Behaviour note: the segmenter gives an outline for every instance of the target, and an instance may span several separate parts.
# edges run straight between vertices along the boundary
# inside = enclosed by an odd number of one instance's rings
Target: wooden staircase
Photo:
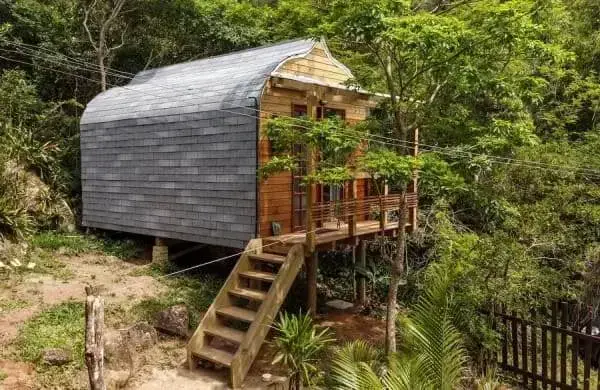
[[[240,388],[244,379],[269,331],[270,327],[302,266],[304,259],[304,248],[300,243],[291,247],[284,245],[274,245],[263,248],[263,239],[252,239],[199,325],[188,344],[188,361],[190,369],[194,369],[199,359],[229,368],[231,384],[234,389]]]

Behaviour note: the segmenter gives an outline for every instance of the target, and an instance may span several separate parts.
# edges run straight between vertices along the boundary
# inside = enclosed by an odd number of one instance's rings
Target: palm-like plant
[[[290,375],[289,389],[300,390],[301,383],[308,386],[312,385],[313,379],[319,370],[317,364],[320,356],[327,346],[334,341],[328,328],[319,329],[308,314],[291,315],[287,313],[282,313],[274,327],[279,333],[273,343],[278,351],[272,363],[284,365],[289,371]]]
[[[406,352],[389,356],[387,362],[379,363],[372,352],[364,352],[369,349],[360,342],[353,346],[346,346],[335,353],[332,362],[330,379],[335,389],[362,390],[450,390],[456,387],[462,376],[466,361],[466,352],[463,346],[461,334],[454,324],[454,314],[458,312],[448,292],[448,279],[442,271],[434,270],[433,276],[430,280],[430,286],[417,303],[406,324],[405,332],[407,344]],[[352,352],[357,350],[364,351],[359,354]]]

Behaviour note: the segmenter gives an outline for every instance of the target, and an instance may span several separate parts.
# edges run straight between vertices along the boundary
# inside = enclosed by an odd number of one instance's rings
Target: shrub
[[[279,332],[273,343],[277,350],[277,353],[272,364],[281,364],[289,370],[290,374],[290,389],[300,390],[302,382],[305,386],[310,387],[319,371],[317,364],[322,353],[328,345],[334,341],[328,328],[319,329],[313,322],[311,317],[307,314],[293,315],[286,313],[282,313],[273,327]]]

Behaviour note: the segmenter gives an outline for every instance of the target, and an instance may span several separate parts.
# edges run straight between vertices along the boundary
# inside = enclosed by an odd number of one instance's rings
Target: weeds
[[[9,376],[4,372],[0,370],[0,382],[1,382]]]
[[[72,301],[60,304],[45,310],[25,323],[21,329],[15,343],[18,357],[24,361],[35,362],[38,360],[42,351],[47,348],[63,348],[70,349],[73,354],[73,362],[69,364],[79,369],[84,363],[84,307],[82,303]]]
[[[76,255],[93,252],[99,252],[117,257],[121,259],[126,259],[134,257],[138,255],[139,249],[135,242],[128,240],[116,240],[108,238],[101,238],[91,235],[86,235],[78,233],[59,233],[51,231],[47,231],[36,234],[32,237],[30,241],[33,246],[46,250],[57,251],[59,250],[68,255]]]
[[[0,315],[2,315],[10,312],[16,310],[27,307],[30,304],[27,301],[19,299],[0,299]]]
[[[223,280],[210,275],[204,275],[199,277],[189,276],[182,276],[162,279],[168,288],[166,293],[159,297],[146,299],[134,305],[132,311],[136,317],[151,322],[154,318],[155,314],[171,306],[179,304],[183,304],[187,306],[190,317],[190,327],[195,328],[199,323],[201,314],[206,311],[213,301],[222,285]]]

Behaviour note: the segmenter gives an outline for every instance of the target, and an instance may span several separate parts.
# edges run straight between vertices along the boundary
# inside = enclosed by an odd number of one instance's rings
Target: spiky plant
[[[302,384],[307,386],[311,386],[313,382],[313,377],[320,371],[317,364],[322,353],[328,345],[334,341],[329,328],[319,328],[308,314],[303,314],[295,315],[286,313],[282,313],[274,326],[278,333],[273,342],[277,352],[272,364],[281,364],[289,371],[290,377],[290,382],[289,389],[300,390]]]
[[[454,324],[454,314],[459,311],[453,304],[448,288],[448,280],[443,272],[433,269],[428,289],[420,298],[409,317],[404,330],[408,345],[405,352],[389,356],[382,370],[377,363],[364,357],[375,356],[369,353],[354,354],[350,351],[366,349],[361,342],[352,347],[348,346],[337,351],[332,360],[330,379],[335,389],[370,390],[452,390],[458,385],[466,364],[466,354],[460,333]]]

